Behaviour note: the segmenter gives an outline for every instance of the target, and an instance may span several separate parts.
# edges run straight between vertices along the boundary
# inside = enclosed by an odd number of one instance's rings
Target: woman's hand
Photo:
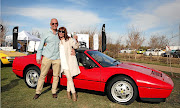
[[[78,43],[78,37],[79,36],[75,35],[73,37]]]
[[[76,54],[75,50],[72,48],[71,53],[71,55],[75,56]]]

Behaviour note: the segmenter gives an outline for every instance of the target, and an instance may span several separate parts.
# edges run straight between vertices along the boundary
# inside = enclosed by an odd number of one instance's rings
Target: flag
[[[18,49],[17,41],[18,35],[18,26],[17,26],[13,28],[13,49],[19,50]]]
[[[106,37],[105,28],[105,24],[103,24],[102,29],[102,51],[103,53],[106,49]]]

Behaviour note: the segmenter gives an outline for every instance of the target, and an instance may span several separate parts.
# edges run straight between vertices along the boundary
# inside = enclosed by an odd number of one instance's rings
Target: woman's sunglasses
[[[60,30],[57,32],[61,33],[65,33],[65,31]]]

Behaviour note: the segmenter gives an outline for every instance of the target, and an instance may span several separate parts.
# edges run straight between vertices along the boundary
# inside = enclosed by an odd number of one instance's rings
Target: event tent
[[[30,52],[34,52],[35,49],[36,51],[38,47],[40,42],[40,38],[39,38],[35,36],[30,34],[30,33],[23,30],[22,32],[18,33],[18,39],[16,40],[22,40],[27,41],[26,52],[28,50]],[[5,42],[12,42],[13,40],[13,35],[10,35],[5,37]],[[29,41],[29,45],[28,43]]]
[[[32,41],[40,41],[40,39],[39,38],[35,36],[30,34],[30,33],[23,30],[22,32],[18,33],[18,39],[16,40],[26,40],[29,41],[27,40]],[[7,36],[5,38],[6,43],[7,42],[12,42],[13,38],[13,36],[11,35]]]

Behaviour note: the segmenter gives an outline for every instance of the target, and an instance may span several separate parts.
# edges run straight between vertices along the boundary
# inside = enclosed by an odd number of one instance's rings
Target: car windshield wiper
[[[119,60],[115,60],[114,62],[113,60],[113,63],[117,62],[121,62]]]

